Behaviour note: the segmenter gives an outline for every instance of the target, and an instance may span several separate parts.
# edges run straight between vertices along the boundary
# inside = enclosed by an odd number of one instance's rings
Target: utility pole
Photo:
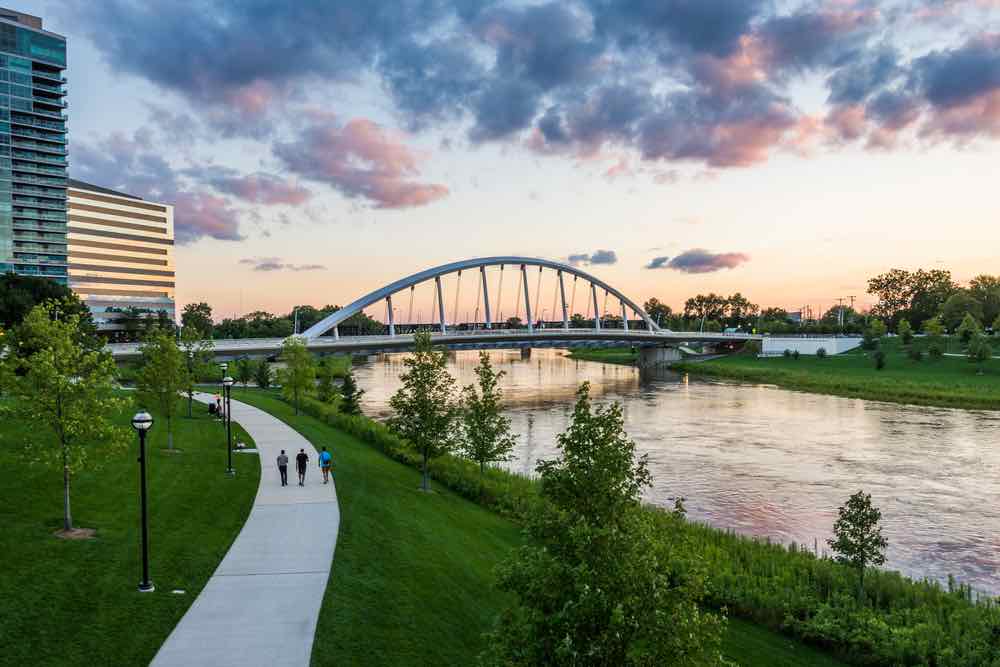
[[[838,323],[840,328],[843,328],[844,324],[844,313],[843,304],[844,298],[840,297],[842,298],[837,298],[838,304]]]

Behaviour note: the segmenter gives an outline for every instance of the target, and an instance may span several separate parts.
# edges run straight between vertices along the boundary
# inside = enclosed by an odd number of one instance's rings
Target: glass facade
[[[66,65],[66,43],[64,38],[32,27],[40,24],[40,19],[0,9],[0,271],[48,277],[67,285],[67,171],[66,108],[63,71]]]

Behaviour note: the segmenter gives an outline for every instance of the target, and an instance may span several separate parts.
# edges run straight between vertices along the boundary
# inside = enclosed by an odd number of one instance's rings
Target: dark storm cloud
[[[736,268],[750,259],[748,255],[736,252],[720,253],[713,253],[703,249],[690,249],[676,256],[667,263],[666,267],[682,272],[695,274],[715,272],[720,270]]]

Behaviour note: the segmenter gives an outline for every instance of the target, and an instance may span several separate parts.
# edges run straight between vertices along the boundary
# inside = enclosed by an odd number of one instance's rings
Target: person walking
[[[307,464],[309,457],[304,451],[304,449],[300,449],[300,451],[296,456],[296,461],[299,483],[300,486],[304,486],[305,475]]]
[[[332,465],[332,457],[324,445],[319,456],[319,466],[321,470],[323,478],[323,483],[327,484],[329,480],[329,475]]]
[[[277,464],[280,475],[281,482],[281,486],[287,486],[287,477],[288,457],[285,452],[285,450],[281,450],[280,454],[277,458]]]

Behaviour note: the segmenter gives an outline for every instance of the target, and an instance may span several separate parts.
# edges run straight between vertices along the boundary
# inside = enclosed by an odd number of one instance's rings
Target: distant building
[[[62,73],[66,66],[66,42],[65,37],[42,30],[41,18],[0,7],[0,271],[51,278],[63,284],[67,283],[66,211],[67,155],[64,77]]]
[[[124,319],[137,313],[148,318],[163,310],[171,321],[175,321],[174,215],[172,205],[149,202],[138,197],[79,181],[69,179],[69,216],[68,241],[70,286],[89,307],[100,330],[110,332],[126,329]]]

